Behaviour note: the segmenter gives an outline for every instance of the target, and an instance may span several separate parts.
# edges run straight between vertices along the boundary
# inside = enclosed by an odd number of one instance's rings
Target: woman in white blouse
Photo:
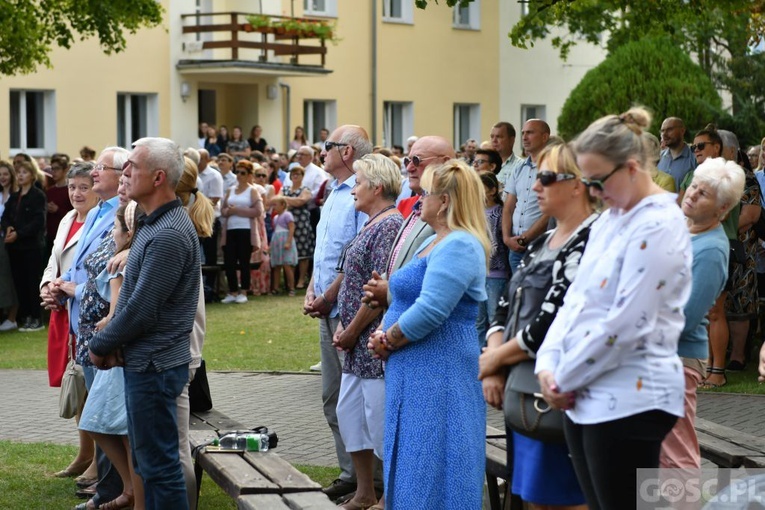
[[[675,196],[654,185],[646,161],[646,153],[641,134],[650,124],[650,114],[642,108],[634,108],[624,114],[606,116],[591,124],[574,142],[583,183],[610,208],[594,223],[576,278],[537,355],[536,370],[546,400],[555,407],[566,410],[565,433],[575,470],[590,509],[623,509],[636,504],[636,468],[658,468],[661,442],[683,412],[684,394],[683,367],[677,354],[678,338],[684,326],[683,308],[690,295],[692,250],[688,232]]]

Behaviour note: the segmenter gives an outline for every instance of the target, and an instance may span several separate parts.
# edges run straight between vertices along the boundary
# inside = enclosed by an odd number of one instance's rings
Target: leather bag
[[[69,334],[69,359],[61,381],[61,388],[59,406],[60,417],[67,419],[73,418],[77,413],[83,407],[87,393],[83,367],[77,364],[72,356],[72,336]]]

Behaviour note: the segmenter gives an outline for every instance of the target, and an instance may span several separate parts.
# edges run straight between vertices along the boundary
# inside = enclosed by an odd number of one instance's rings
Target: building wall
[[[598,65],[606,57],[606,52],[601,48],[582,42],[576,45],[565,62],[561,60],[557,49],[553,48],[549,39],[536,42],[533,48],[524,50],[512,46],[507,35],[515,24],[520,20],[522,5],[517,2],[500,2],[499,14],[500,24],[499,66],[501,82],[499,108],[501,120],[511,122],[519,132],[522,126],[522,105],[545,105],[545,118],[554,134],[557,130],[557,120],[563,106],[571,91],[581,80],[586,72]],[[515,149],[520,149],[519,141]]]
[[[48,153],[58,150],[75,156],[85,143],[97,149],[116,144],[117,122],[117,93],[158,93],[158,133],[167,136],[170,132],[170,103],[168,95],[169,77],[167,70],[171,64],[168,53],[169,35],[164,29],[141,30],[134,35],[126,35],[127,51],[108,56],[101,51],[96,40],[76,41],[71,50],[55,47],[51,55],[52,69],[39,68],[36,74],[0,77],[0,119],[4,119],[0,124],[0,156],[7,157],[10,151],[10,121],[9,96],[11,90],[55,90],[55,144]]]

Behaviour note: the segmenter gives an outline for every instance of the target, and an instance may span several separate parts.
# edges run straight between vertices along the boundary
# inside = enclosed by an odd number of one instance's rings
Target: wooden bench
[[[280,457],[275,451],[261,452],[222,452],[206,451],[203,447],[196,451],[198,446],[206,444],[220,432],[249,429],[214,409],[206,412],[192,412],[189,435],[192,452],[197,451],[194,461],[198,489],[201,485],[202,477],[204,472],[230,496],[237,502],[238,510],[329,510],[337,508],[321,490],[321,486]]]
[[[512,477],[511,471],[508,467],[507,441],[505,431],[487,425],[486,430],[486,476],[489,501],[491,510],[500,510],[504,509],[519,510],[524,507],[520,497],[511,493],[510,489]],[[503,493],[503,499],[501,499],[497,479],[502,479],[506,481],[505,489]]]
[[[695,425],[702,457],[723,468],[765,468],[765,438],[756,436],[697,417]],[[730,484],[730,471],[722,471],[718,477],[718,487],[722,488]]]

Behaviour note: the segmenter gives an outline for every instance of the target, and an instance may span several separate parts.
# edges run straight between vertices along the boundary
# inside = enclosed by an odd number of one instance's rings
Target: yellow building
[[[41,157],[60,151],[75,155],[85,143],[98,149],[115,144],[126,146],[140,136],[167,136],[186,146],[196,146],[198,122],[242,126],[246,136],[256,123],[264,127],[263,136],[280,151],[285,149],[295,126],[305,126],[310,140],[317,140],[319,128],[351,123],[365,127],[377,145],[404,144],[409,135],[439,134],[448,138],[457,146],[468,138],[485,138],[499,115],[499,45],[506,44],[499,28],[499,0],[476,0],[471,7],[459,10],[433,4],[425,11],[415,9],[413,0],[185,0],[164,0],[165,14],[162,26],[129,35],[126,52],[110,56],[102,54],[96,41],[77,42],[71,50],[54,49],[51,69],[40,68],[35,74],[0,78],[0,115],[9,121],[0,124],[0,157],[22,151]],[[335,44],[288,33],[282,36],[248,25],[246,14],[256,11],[285,26],[293,17],[334,23]]]

